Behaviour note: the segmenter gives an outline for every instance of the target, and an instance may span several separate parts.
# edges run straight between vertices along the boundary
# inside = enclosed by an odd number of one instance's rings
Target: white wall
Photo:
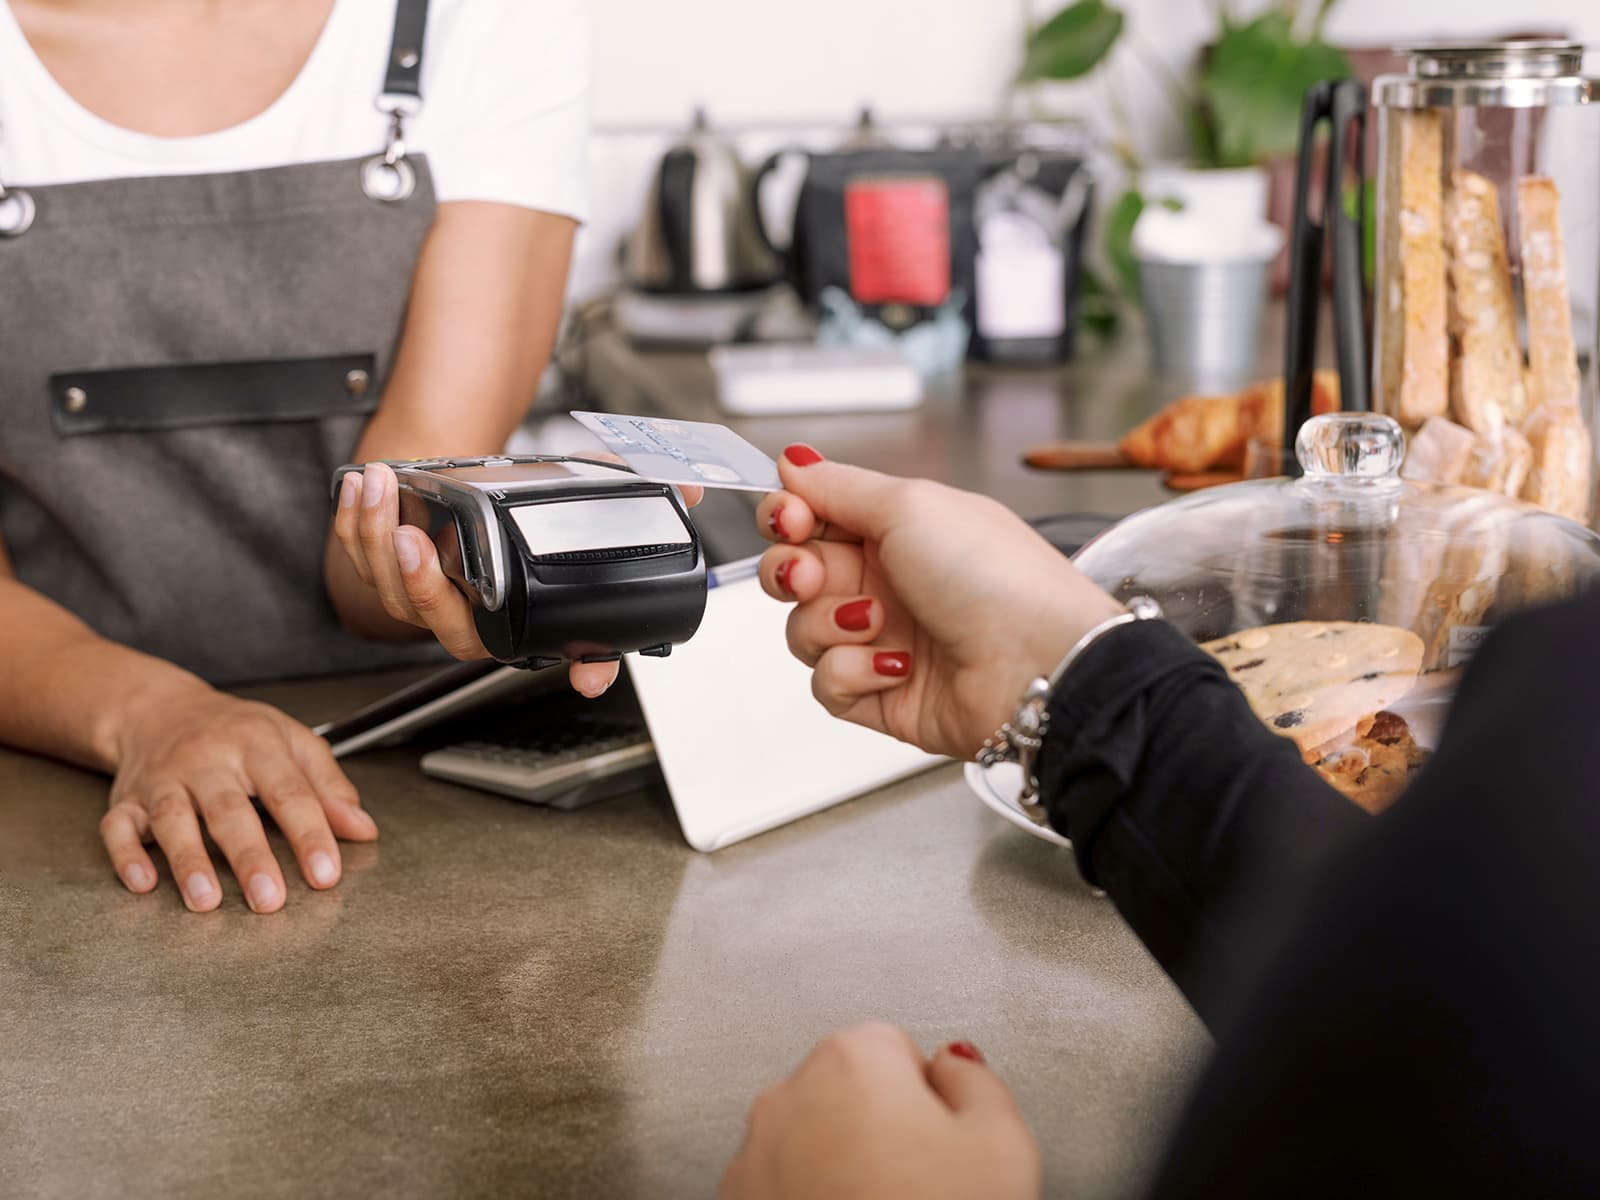
[[[591,154],[592,220],[582,239],[575,271],[575,292],[592,295],[613,281],[616,242],[635,221],[654,161],[697,105],[705,105],[715,123],[736,128],[744,151],[753,157],[792,137],[822,144],[847,130],[860,106],[868,103],[888,122],[980,118],[998,111],[1019,58],[1024,29],[1059,8],[1058,0],[591,0],[595,28],[594,105],[596,131]],[[1108,77],[1054,89],[1041,100],[1056,112],[1080,115],[1106,129],[1108,94],[1119,92],[1138,130],[1141,152],[1152,158],[1183,152],[1181,128],[1144,58],[1156,57],[1181,74],[1214,28],[1217,4],[1248,12],[1262,7],[1262,0],[1114,0],[1128,15],[1128,36],[1109,65]],[[1349,45],[1385,45],[1411,38],[1506,33],[1509,26],[1565,28],[1581,40],[1600,44],[1600,0],[1340,0],[1328,27],[1332,39]]]
[[[598,51],[595,82],[596,120],[601,124],[654,124],[685,118],[695,103],[706,102],[719,118],[741,122],[835,120],[848,116],[860,102],[871,101],[891,116],[964,114],[990,107],[1016,57],[1022,34],[1024,0],[592,0]]]

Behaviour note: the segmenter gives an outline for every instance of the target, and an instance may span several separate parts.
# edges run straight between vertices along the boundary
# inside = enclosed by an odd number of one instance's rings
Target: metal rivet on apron
[[[400,204],[410,198],[416,188],[416,175],[410,161],[402,156],[388,162],[383,154],[364,161],[361,168],[361,186],[364,194],[373,200],[386,204]]]
[[[36,215],[36,205],[30,193],[20,188],[7,189],[0,184],[0,238],[14,238],[26,233],[33,223]]]
[[[345,378],[345,385],[348,392],[357,395],[363,394],[367,391],[370,381],[370,375],[365,369],[350,369]]]
[[[70,413],[81,413],[86,408],[88,399],[86,391],[80,387],[74,386],[66,389],[64,395],[64,409]]]
[[[413,49],[406,49],[397,52],[396,57],[397,65],[406,70],[414,69],[418,64],[420,60],[418,52]]]

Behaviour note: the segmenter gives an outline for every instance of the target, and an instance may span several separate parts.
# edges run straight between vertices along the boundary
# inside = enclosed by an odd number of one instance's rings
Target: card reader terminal
[[[694,634],[704,613],[707,588],[706,565],[699,537],[674,486],[642,480],[624,466],[569,456],[488,456],[390,462],[399,484],[400,523],[424,529],[436,544],[443,569],[471,600],[477,632],[491,655],[502,663],[538,668],[568,660],[611,661],[630,651],[662,656]],[[364,469],[359,463],[337,468],[332,485],[336,497],[344,475]]]

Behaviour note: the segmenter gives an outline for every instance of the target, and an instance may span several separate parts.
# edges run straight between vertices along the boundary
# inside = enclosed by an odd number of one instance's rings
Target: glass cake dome
[[[1303,477],[1248,481],[1209,489],[1130,516],[1085,547],[1074,560],[1085,573],[1121,601],[1144,595],[1157,600],[1169,621],[1220,659],[1268,726],[1295,740],[1307,762],[1363,807],[1375,812],[1394,800],[1434,744],[1459,674],[1492,626],[1513,612],[1577,594],[1600,578],[1600,538],[1580,524],[1493,492],[1409,481],[1401,475],[1406,439],[1392,418],[1363,413],[1337,413],[1312,418],[1299,433],[1296,450]]]

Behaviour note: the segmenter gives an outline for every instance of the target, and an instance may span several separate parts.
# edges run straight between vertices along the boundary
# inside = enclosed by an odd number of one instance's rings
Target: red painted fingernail
[[[896,651],[875,653],[873,660],[874,671],[880,675],[888,677],[903,677],[909,674],[911,666],[909,655]]]
[[[823,456],[811,446],[803,443],[789,445],[783,452],[783,456],[793,465],[801,467],[808,466],[823,461]]]
[[[984,1064],[986,1060],[976,1046],[966,1041],[958,1041],[949,1044],[946,1048],[951,1054],[979,1064]]]
[[[865,631],[870,625],[872,600],[862,599],[839,606],[834,612],[834,620],[841,629],[853,632]]]
[[[791,571],[795,561],[791,559],[782,563],[775,571],[775,581],[781,590],[792,595],[793,590],[789,580]]]
[[[788,536],[782,524],[783,504],[773,510],[768,520],[769,527],[779,538],[787,540]]]

